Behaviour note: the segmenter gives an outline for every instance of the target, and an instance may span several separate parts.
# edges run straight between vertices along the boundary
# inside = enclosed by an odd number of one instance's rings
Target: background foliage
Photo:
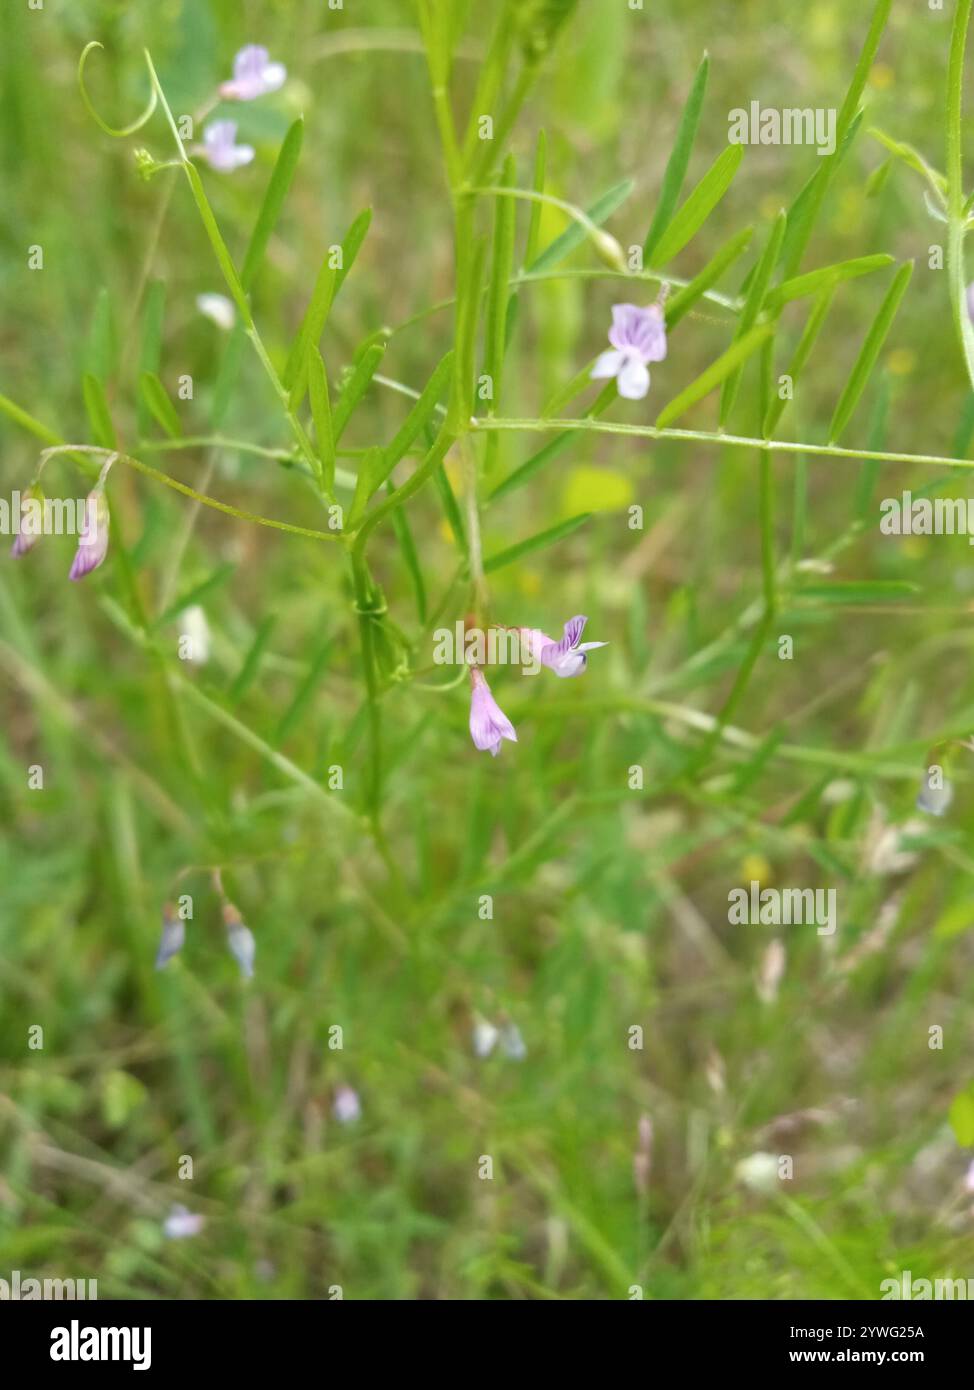
[[[201,510],[171,490],[117,466],[109,488],[117,530],[106,566],[79,586],[66,583],[71,542],[54,537],[0,572],[0,668],[3,674],[0,873],[0,1269],[98,1278],[101,1296],[269,1297],[488,1298],[682,1297],[877,1297],[882,1277],[973,1274],[963,1091],[971,1082],[970,736],[974,699],[968,648],[974,571],[967,539],[881,537],[878,499],[934,484],[940,495],[967,496],[964,471],[779,453],[591,432],[577,435],[524,485],[483,511],[487,556],[585,512],[586,525],[488,576],[494,620],[555,631],[576,611],[609,643],[578,682],[499,675],[494,689],[520,733],[495,762],[470,746],[466,688],[433,692],[434,675],[396,681],[382,697],[384,770],[378,839],[367,815],[369,719],[348,573],[336,548]],[[245,42],[263,42],[290,70],[283,92],[232,112],[258,159],[232,177],[201,169],[208,198],[239,267],[284,133],[304,113],[302,158],[250,298],[269,355],[282,371],[325,251],[367,206],[373,222],[321,340],[333,401],[363,341],[391,328],[379,376],[419,392],[455,339],[451,312],[423,313],[456,292],[452,215],[416,12],[405,0],[346,0],[345,8],[233,0],[46,0],[43,12],[9,3],[0,58],[3,200],[0,210],[0,368],[3,394],[69,442],[94,442],[81,384],[86,372],[100,380],[126,450],[238,508],[317,529],[326,524],[259,361],[196,311],[195,296],[225,287],[180,171],[138,179],[132,149],[174,156],[161,113],[133,139],[111,141],[85,114],[74,74],[84,44],[101,40],[88,77],[99,111],[121,125],[145,104],[147,45],[175,113],[199,109]],[[587,208],[627,177],[634,187],[605,224],[624,247],[644,242],[694,71],[709,50],[709,82],[683,197],[726,146],[727,111],[742,105],[840,107],[869,26],[865,6],[653,0],[642,13],[601,0],[571,14],[512,128],[517,184],[530,188],[538,129],[547,131],[547,192]],[[945,230],[924,207],[921,181],[867,132],[875,125],[942,167],[950,11],[896,3],[862,97],[867,112],[812,231],[802,270],[883,251],[915,271],[842,444],[966,459],[974,417],[944,273],[927,265]],[[646,283],[624,293],[584,241],[544,280],[519,288],[499,414],[532,419],[604,347],[611,303],[655,296]],[[418,565],[398,524],[377,529],[368,555],[415,672],[428,665],[436,611],[451,625],[467,608],[443,485],[427,487],[404,507]],[[741,227],[755,227],[749,249],[717,286],[734,304],[773,227],[819,163],[814,150],[756,146],[708,222],[666,269],[687,280]],[[826,442],[833,411],[896,267],[842,283],[778,438]],[[758,992],[773,928],[727,925],[727,891],[754,877],[769,885],[837,887],[841,926],[833,939],[782,927],[788,961],[775,998]],[[704,299],[675,327],[645,403],[614,402],[606,418],[645,425],[730,344],[735,312]],[[227,436],[285,459],[233,447],[173,449],[138,397],[157,286],[162,383],[192,375],[195,399],[178,405],[186,436]],[[501,5],[455,4],[454,110],[462,120]],[[396,435],[410,402],[374,380],[342,439],[344,469]],[[215,865],[257,939],[257,978],[245,984],[228,954],[207,867]],[[184,890],[196,899],[183,956],[154,971],[162,904]],[[40,443],[8,417],[1,420],[3,495],[30,480]],[[203,668],[177,661],[178,609],[188,596],[205,607],[214,647]],[[470,1038],[477,1015],[518,1025],[528,1056],[476,1058]],[[492,436],[487,490],[554,436],[507,431]],[[929,762],[947,765],[956,797],[943,821],[917,815],[913,802]],[[755,1192],[738,1165],[757,1152],[794,1155],[795,1180]],[[761,435],[760,373],[749,362],[731,426]],[[782,310],[775,372],[784,371],[810,311],[807,297]],[[174,1200],[207,1217],[193,1241],[165,1241],[159,1224]],[[640,1196],[631,1164],[640,1114],[654,1121],[652,1177]],[[331,1110],[339,1085],[359,1092],[362,1119],[342,1127]],[[544,205],[536,234],[543,248],[566,229],[565,215]],[[494,244],[499,199],[481,198],[472,224]],[[509,202],[521,266],[532,207]],[[678,424],[714,431],[717,393]],[[87,485],[70,461],[55,460],[65,496]],[[462,460],[451,452],[444,474],[464,507]],[[707,737],[738,678],[730,727]],[[770,573],[775,579],[773,622],[759,626]],[[140,638],[133,592],[157,626]],[[194,1181],[176,1181],[179,1155],[194,1156]],[[45,1050],[26,1051],[27,1027],[40,1023]],[[778,660],[779,634],[794,635],[794,661]],[[27,789],[26,767],[40,763],[44,792]],[[477,1179],[479,1155],[494,1156],[494,1181]],[[25,268],[32,244],[44,246],[43,272]],[[628,528],[630,504],[644,507],[645,530]],[[890,870],[892,845],[917,857]]]

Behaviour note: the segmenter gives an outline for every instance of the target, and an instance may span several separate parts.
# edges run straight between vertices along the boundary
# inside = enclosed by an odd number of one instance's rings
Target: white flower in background
[[[251,101],[279,89],[287,78],[284,64],[271,62],[268,50],[260,45],[247,45],[236,53],[234,61],[233,78],[219,85],[219,95],[225,100]]]
[[[924,775],[916,801],[916,805],[919,810],[938,817],[944,815],[949,808],[953,798],[953,785],[943,776],[943,769],[937,765],[928,769]]]
[[[235,305],[228,297],[217,293],[209,292],[200,294],[196,298],[196,305],[200,313],[211,321],[224,331],[228,331],[233,328],[236,317]]]
[[[360,1098],[354,1089],[346,1085],[339,1085],[336,1090],[333,1103],[333,1116],[340,1124],[348,1124],[356,1122],[361,1116],[362,1112]]]
[[[209,660],[211,645],[211,633],[203,608],[197,604],[185,609],[180,616],[181,655],[186,659],[202,665]]]
[[[227,931],[227,941],[229,950],[239,965],[242,976],[247,979],[253,978],[256,947],[255,938],[249,928],[244,924],[240,913],[231,903],[225,903],[223,907],[223,916]]]
[[[472,1037],[472,1044],[475,1055],[479,1058],[485,1058],[490,1055],[500,1036],[499,1031],[494,1025],[487,1020],[478,1017],[475,1022]]]
[[[967,1192],[974,1193],[974,1161],[972,1161],[967,1171],[965,1178],[965,1187]]]
[[[236,143],[237,123],[231,120],[212,121],[204,127],[203,136],[204,145],[196,147],[197,152],[208,162],[213,169],[222,172],[232,172],[238,168],[250,163],[255,157],[255,151],[252,146]]]
[[[180,1204],[174,1204],[163,1223],[163,1234],[170,1239],[182,1239],[194,1237],[199,1234],[206,1222],[202,1215],[191,1213],[188,1208]]]
[[[737,1163],[734,1171],[735,1179],[750,1190],[765,1194],[774,1191],[778,1185],[778,1158],[773,1154],[767,1152],[759,1151],[748,1156]]]
[[[766,947],[759,970],[757,982],[757,993],[762,1002],[769,1004],[776,1000],[786,961],[786,953],[784,945],[779,939],[775,939]]]
[[[162,969],[170,959],[181,951],[185,942],[185,921],[177,916],[175,908],[168,903],[163,910],[163,926],[155,964],[157,970]]]
[[[902,840],[926,833],[926,828],[923,822],[915,818],[900,826],[887,823],[881,812],[874,816],[867,835],[864,866],[867,872],[881,876],[905,873],[914,867],[919,859],[919,852],[902,847]]]
[[[514,1023],[508,1023],[502,1026],[500,1037],[500,1044],[502,1052],[511,1060],[520,1061],[525,1059],[527,1055],[527,1048],[519,1029]]]

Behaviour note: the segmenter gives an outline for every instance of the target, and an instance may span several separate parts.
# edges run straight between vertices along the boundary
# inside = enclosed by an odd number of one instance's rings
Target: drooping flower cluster
[[[256,942],[253,934],[244,923],[240,911],[231,903],[224,901],[222,907],[222,915],[227,934],[227,947],[239,966],[243,979],[253,978],[256,949]],[[172,904],[166,904],[163,910],[162,930],[154,967],[160,971],[183,950],[186,938],[185,922]]]
[[[78,544],[68,577],[73,581],[82,579],[102,564],[107,554],[110,529],[110,513],[105,491],[105,482],[117,455],[112,453],[103,466],[96,484],[86,499],[84,507],[84,519],[78,533]],[[35,547],[44,529],[45,498],[39,483],[34,481],[22,496],[18,531],[11,549],[12,558],[23,558]]]
[[[562,678],[578,676],[587,668],[587,651],[608,645],[604,642],[580,642],[587,620],[586,616],[578,615],[565,622],[563,638],[556,641],[539,629],[519,627],[513,629],[527,650],[536,660]],[[471,686],[470,733],[475,746],[482,751],[488,751],[496,757],[504,739],[517,743],[516,729],[494,699],[489,684],[479,667],[471,666]]]

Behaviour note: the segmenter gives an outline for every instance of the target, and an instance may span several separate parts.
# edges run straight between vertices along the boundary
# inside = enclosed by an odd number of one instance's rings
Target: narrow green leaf
[[[829,431],[829,443],[836,443],[841,435],[856,407],[877,360],[913,271],[913,261],[900,267],[864,341],[862,348],[836,406]]]
[[[942,195],[946,195],[947,181],[945,176],[931,166],[919,152],[911,145],[894,139],[878,128],[870,127],[867,132],[884,146],[893,155],[927,180],[933,188]]]
[[[153,417],[163,430],[172,438],[177,438],[182,432],[182,425],[177,411],[159,377],[153,372],[146,371],[141,373],[139,381],[140,396]]]
[[[811,352],[832,303],[835,287],[831,285],[825,287],[815,299],[803,332],[785,374],[791,379],[792,391],[796,385]],[[765,413],[763,425],[763,437],[770,438],[788,402],[774,395]]]
[[[306,676],[300,683],[291,702],[281,717],[276,728],[273,740],[274,746],[279,746],[300,718],[306,709],[319,683],[334,643],[332,637],[327,637],[316,653]]]
[[[307,371],[311,348],[318,345],[332,306],[359,253],[371,221],[371,209],[365,209],[351,224],[341,244],[339,264],[333,265],[334,253],[329,250],[317,277],[307,309],[291,349],[282,378],[283,384],[289,389],[291,409],[296,409],[303,398],[307,383]]]
[[[773,224],[766,245],[755,267],[732,341],[737,341],[744,337],[754,325],[764,305],[771,277],[778,259],[786,222],[785,212],[780,211]],[[722,386],[719,414],[719,425],[721,429],[725,427],[734,405],[741,377],[741,369],[737,368],[728,374]],[[766,352],[769,344],[762,344],[762,353]]]
[[[820,167],[801,191],[789,211],[789,221],[781,256],[784,276],[788,278],[794,275],[801,260],[828,185],[843,158],[861,119],[859,103],[890,12],[891,0],[877,0],[864,44],[836,122],[836,145],[832,153],[822,157]]]
[[[671,220],[681,191],[695,140],[709,72],[709,55],[705,52],[696,72],[682,115],[675,142],[671,151],[663,177],[658,203],[643,248],[644,264],[651,264],[654,251]]]
[[[575,516],[547,530],[514,545],[485,559],[484,566],[485,573],[491,573],[521,559],[526,555],[556,543],[574,532],[592,517],[592,512],[586,512]]]
[[[368,450],[360,457],[355,489],[351,506],[345,528],[350,532],[355,530],[365,512],[369,500],[377,489],[377,475],[381,462],[382,450],[377,447]]]
[[[257,676],[262,658],[276,622],[276,614],[271,613],[263,619],[257,630],[237,676],[232,684],[228,693],[228,701],[231,708],[238,704]]]
[[[104,390],[98,379],[90,373],[85,373],[83,379],[83,395],[85,407],[92,433],[96,444],[104,448],[113,449],[117,447],[117,443],[115,431]]]
[[[49,446],[56,446],[62,442],[60,436],[8,398],[0,394],[0,411],[14,423],[36,437]]]
[[[843,281],[866,275],[885,268],[894,263],[894,257],[884,252],[835,263],[787,280],[774,288],[768,293],[765,303],[767,310],[774,312],[790,301],[817,293],[824,288],[834,286]]]
[[[754,229],[749,226],[731,237],[691,281],[666,301],[665,312],[667,330],[670,331],[689,310],[720,278],[723,274],[740,256],[748,246]]]
[[[116,368],[118,347],[110,296],[106,287],[101,287],[97,296],[85,352],[85,369],[105,384],[113,374]]]
[[[367,389],[382,360],[385,350],[385,342],[371,344],[360,354],[349,375],[332,413],[332,434],[334,445],[337,448],[345,428],[351,416]]]
[[[489,414],[495,414],[499,403],[507,338],[508,305],[510,300],[509,281],[512,275],[516,226],[516,203],[514,199],[501,197],[496,200],[492,262],[488,290],[485,331],[484,370],[493,385]],[[499,181],[502,186],[514,186],[516,181],[516,168],[513,156],[509,154]]]
[[[561,261],[586,239],[586,231],[574,220],[527,268],[527,274],[549,269]],[[586,210],[587,217],[597,226],[601,226],[631,194],[634,185],[632,180],[624,180],[611,188]]]
[[[426,622],[427,606],[425,583],[414,540],[405,513],[405,508],[398,508],[391,513],[391,524],[402,553],[404,562],[413,586],[416,602],[418,622],[422,623]],[[389,481],[386,485],[386,492],[391,496],[395,491],[394,485]]]
[[[523,264],[528,267],[537,259],[543,204],[534,200],[530,205],[530,217]],[[541,128],[538,133],[532,187],[533,191],[542,195],[545,190],[547,150],[546,132]]]
[[[378,473],[377,486],[386,481],[395,467],[433,418],[437,405],[446,391],[452,370],[453,354],[449,351],[437,365],[419,398],[411,409],[391,442],[384,450]]]
[[[239,375],[246,338],[246,329],[244,323],[238,317],[228,337],[220,362],[214,387],[210,410],[210,421],[214,429],[218,429],[225,418],[232,401]]]
[[[152,372],[157,374],[160,370],[166,295],[165,281],[153,280],[147,287],[142,313],[138,365],[138,372]],[[152,416],[145,401],[140,398],[137,404],[139,435],[143,436],[148,432]]]
[[[372,210],[370,206],[356,216],[345,235],[341,244],[342,249],[341,264],[337,269],[333,299],[338,295],[357,258],[369,230],[372,217]]]
[[[664,428],[670,425],[724,380],[727,375],[745,362],[776,329],[773,323],[763,323],[754,328],[742,338],[736,341],[699,376],[663,408],[655,423],[658,428]]]
[[[321,266],[304,316],[294,340],[281,378],[284,386],[294,394],[312,347],[317,347],[322,334],[334,294],[336,272],[331,263],[330,251]]]
[[[301,151],[304,126],[303,117],[298,117],[291,125],[281,145],[245,255],[241,276],[241,281],[245,291],[250,289],[262,261],[291,184]]]
[[[336,457],[327,373],[320,353],[316,347],[311,350],[309,362],[309,391],[316,444],[316,455],[319,465],[317,482],[327,494],[331,494],[334,488]]]
[[[728,190],[743,157],[743,145],[729,145],[717,158],[671,220],[655,249],[653,259],[655,268],[662,268],[690,241]]]

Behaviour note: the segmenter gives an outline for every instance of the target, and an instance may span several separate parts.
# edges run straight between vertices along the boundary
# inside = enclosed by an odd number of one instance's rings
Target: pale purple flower
[[[233,79],[220,85],[219,94],[223,99],[245,101],[253,100],[279,89],[286,79],[286,68],[281,63],[271,63],[267,49],[258,45],[247,45],[235,55]]]
[[[340,1124],[348,1124],[356,1122],[361,1116],[361,1103],[357,1092],[348,1085],[339,1085],[336,1090],[333,1105],[333,1115]]]
[[[202,1215],[191,1213],[184,1205],[174,1203],[163,1223],[163,1234],[170,1239],[182,1239],[194,1237],[199,1234],[206,1222]]]
[[[644,1197],[648,1191],[652,1164],[653,1126],[651,1117],[645,1113],[640,1116],[637,1127],[637,1145],[633,1157],[633,1170],[634,1184],[639,1195]]]
[[[480,751],[489,750],[494,757],[500,750],[502,738],[517,742],[516,732],[510,721],[497,704],[492,695],[488,683],[479,668],[471,667],[472,694],[469,727],[474,744]]]
[[[182,950],[185,940],[185,922],[177,916],[171,905],[167,905],[163,912],[163,927],[155,964],[156,969],[162,969],[172,957]]]
[[[522,628],[517,629],[522,641],[539,661],[561,678],[574,677],[584,672],[587,666],[587,651],[605,646],[605,642],[581,642],[581,636],[588,619],[583,615],[577,615],[564,623],[564,634],[561,640],[557,641],[538,629]]]
[[[237,123],[231,120],[221,120],[208,123],[203,132],[204,143],[202,147],[197,147],[199,152],[208,162],[212,168],[220,172],[232,172],[238,168],[250,163],[256,155],[253,146],[236,144]]]
[[[35,546],[40,536],[43,522],[44,495],[39,485],[35,483],[30,485],[20,498],[20,515],[17,533],[11,549],[12,558],[22,558]]]
[[[974,323],[974,281],[967,287],[966,296],[968,315]]]
[[[619,304],[612,307],[613,322],[608,335],[613,349],[600,354],[592,371],[592,379],[616,378],[619,393],[623,398],[635,400],[645,398],[650,385],[650,375],[646,364],[664,360],[667,353],[665,323],[662,307],[657,303],[644,308],[629,304]]]
[[[77,549],[69,573],[69,580],[79,581],[103,563],[108,549],[110,521],[108,503],[102,488],[99,484],[88,496],[84,521],[79,537]]]
[[[242,976],[248,979],[253,977],[256,946],[255,938],[249,928],[243,923],[240,913],[231,903],[225,903],[223,909],[223,915],[227,930],[227,941],[229,950],[239,965]]]
[[[974,1194],[974,1161],[972,1161],[965,1175],[965,1187],[968,1192]]]

